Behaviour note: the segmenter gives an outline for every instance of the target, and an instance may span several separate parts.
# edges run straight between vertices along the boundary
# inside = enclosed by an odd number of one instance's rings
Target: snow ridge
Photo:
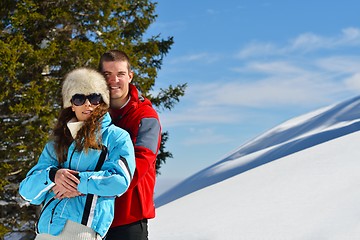
[[[328,141],[360,130],[360,96],[358,96],[337,104],[326,107],[292,119],[268,131],[251,141],[245,144],[222,160],[186,179],[174,187],[159,196],[155,200],[155,204],[157,208],[196,191],[222,181],[249,170],[278,159]]]

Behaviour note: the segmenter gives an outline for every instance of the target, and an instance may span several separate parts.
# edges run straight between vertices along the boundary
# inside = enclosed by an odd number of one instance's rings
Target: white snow
[[[359,149],[360,137],[360,97],[351,99],[290,120],[272,129],[241,147],[217,163],[186,179],[176,186],[156,198],[157,217],[149,222],[149,239],[193,240],[272,239],[312,239],[317,240],[326,239],[360,239],[360,153]]]

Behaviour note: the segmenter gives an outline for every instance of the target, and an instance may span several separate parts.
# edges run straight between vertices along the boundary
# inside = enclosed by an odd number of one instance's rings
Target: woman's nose
[[[86,98],[86,100],[84,104],[87,106],[90,106],[91,104],[89,100],[89,99]]]

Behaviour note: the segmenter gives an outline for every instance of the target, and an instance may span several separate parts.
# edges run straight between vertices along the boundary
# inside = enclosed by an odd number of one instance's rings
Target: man
[[[150,101],[144,97],[140,95],[135,86],[131,83],[133,76],[128,56],[123,52],[118,50],[112,50],[102,54],[99,65],[99,69],[106,79],[110,90],[110,112],[114,124],[128,131],[134,144],[135,152],[136,168],[134,177],[128,190],[121,196],[115,199],[115,216],[111,227],[106,238],[108,240],[148,240],[147,220],[155,217],[155,209],[153,200],[156,172],[156,157],[160,146],[161,138],[161,128],[158,116]]]

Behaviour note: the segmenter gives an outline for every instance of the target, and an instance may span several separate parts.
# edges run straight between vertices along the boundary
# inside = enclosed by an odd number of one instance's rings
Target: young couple
[[[21,196],[32,204],[44,204],[36,228],[36,240],[66,239],[91,240],[99,239],[114,240],[148,240],[147,220],[155,217],[155,210],[153,198],[156,170],[156,157],[161,141],[161,129],[158,116],[150,101],[142,96],[131,82],[133,77],[128,56],[122,51],[112,50],[101,55],[99,66],[99,72],[88,68],[75,69],[66,75],[62,87],[63,108],[53,131],[52,140],[47,143],[37,163],[28,173],[25,179],[21,182],[19,191]]]

